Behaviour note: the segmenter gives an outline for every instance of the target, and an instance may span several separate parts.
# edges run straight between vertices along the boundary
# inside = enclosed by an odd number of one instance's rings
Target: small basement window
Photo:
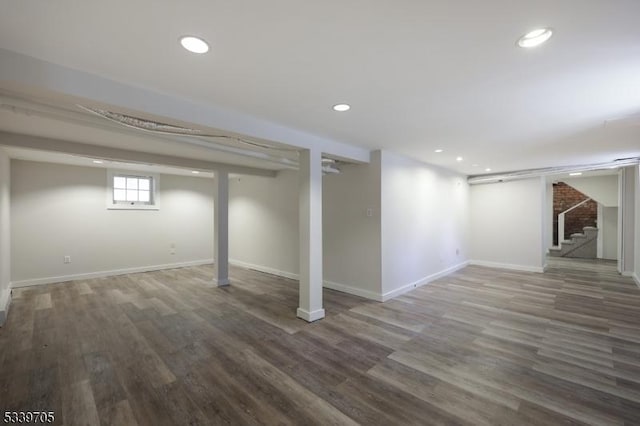
[[[125,209],[154,210],[158,210],[158,198],[159,176],[155,174],[139,174],[134,172],[124,171],[110,171],[108,173],[107,209]]]

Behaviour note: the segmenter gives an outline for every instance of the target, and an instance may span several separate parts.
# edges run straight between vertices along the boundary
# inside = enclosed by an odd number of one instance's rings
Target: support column
[[[229,240],[228,236],[229,232],[228,213],[229,193],[229,183],[228,172],[215,172],[214,210],[214,274],[213,283],[218,286],[225,286],[230,284],[228,273],[229,265],[228,260],[229,244]]]
[[[628,276],[632,276],[634,271],[635,245],[634,239],[635,235],[635,196],[636,192],[635,187],[636,180],[635,173],[638,173],[638,166],[629,166],[620,169],[619,184],[618,233],[619,240],[618,243],[618,271],[623,275]]]
[[[297,316],[309,322],[315,321],[324,318],[325,314],[322,299],[323,284],[322,235],[322,183],[321,152],[316,150],[301,150],[299,158],[299,266],[300,271],[299,290],[299,307],[297,311]]]

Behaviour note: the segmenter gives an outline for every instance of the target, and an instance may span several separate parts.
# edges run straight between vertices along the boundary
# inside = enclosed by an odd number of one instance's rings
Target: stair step
[[[581,233],[574,233],[576,234],[571,234],[571,238],[586,238],[587,236],[585,234]]]
[[[550,248],[549,249],[549,255],[553,257],[562,257],[562,251],[561,247],[555,246]]]

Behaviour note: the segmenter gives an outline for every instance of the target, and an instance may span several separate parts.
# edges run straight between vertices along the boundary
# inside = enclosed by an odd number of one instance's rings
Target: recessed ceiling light
[[[93,160],[93,163],[98,164],[103,164],[103,161],[99,160]]]
[[[346,104],[337,104],[332,107],[334,111],[341,112],[345,112],[351,109],[350,105]]]
[[[208,43],[204,40],[200,38],[192,36],[184,36],[179,39],[181,45],[187,50],[193,53],[201,54],[205,53],[209,51],[209,47]]]
[[[442,153],[443,151],[443,149],[437,149],[433,151],[436,153]]]
[[[524,35],[518,40],[517,45],[524,48],[529,48],[537,46],[547,41],[551,37],[553,33],[552,29],[548,28],[540,28],[532,31]]]
[[[193,174],[198,174],[201,172],[197,171],[192,171]]]
[[[568,175],[573,176],[579,176],[583,174],[580,172],[574,172],[576,173],[571,173]]]
[[[489,172],[493,169],[489,168],[486,168],[485,171],[487,172]]]
[[[460,162],[463,161],[463,157],[460,157],[460,156],[456,158],[456,161]]]

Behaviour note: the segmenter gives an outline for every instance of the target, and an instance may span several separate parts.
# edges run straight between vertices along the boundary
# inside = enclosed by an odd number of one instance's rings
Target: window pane
[[[138,188],[138,179],[136,178],[127,178],[127,189],[130,190],[137,190]]]
[[[114,177],[114,188],[123,189],[127,188],[126,187],[126,179],[123,177]]]
[[[139,187],[138,189],[142,190],[146,190],[146,191],[150,190],[150,179],[146,178],[140,178],[138,184],[139,182]]]
[[[139,190],[139,201],[144,202],[149,202],[150,200],[150,192],[148,191]]]
[[[127,201],[138,201],[138,191],[136,190],[132,190],[128,189],[127,191],[126,198]]]
[[[114,189],[114,201],[126,201],[126,191],[123,189]]]

